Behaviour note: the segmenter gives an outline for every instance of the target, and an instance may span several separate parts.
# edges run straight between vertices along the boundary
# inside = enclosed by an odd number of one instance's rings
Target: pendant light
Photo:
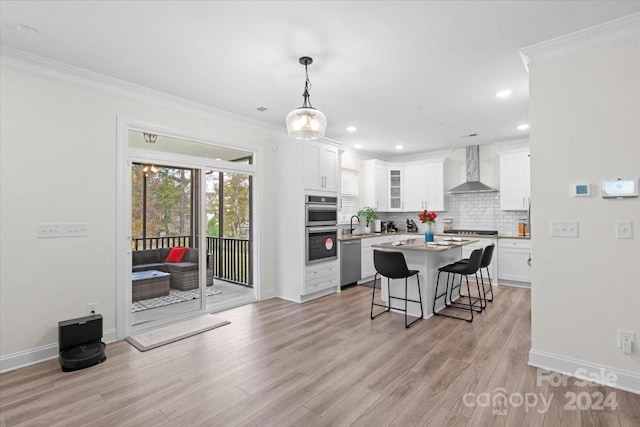
[[[303,96],[304,101],[302,107],[296,109],[292,111],[287,115],[286,120],[288,135],[297,139],[301,139],[305,140],[316,139],[324,136],[327,122],[325,114],[320,111],[313,108],[310,102],[309,89],[311,85],[309,80],[307,68],[314,60],[309,57],[303,57],[299,58],[299,63],[305,66],[305,72],[306,76],[305,85]]]

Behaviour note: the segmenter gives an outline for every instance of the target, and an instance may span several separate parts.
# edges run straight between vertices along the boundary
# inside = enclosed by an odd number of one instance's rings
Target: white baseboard
[[[529,355],[529,365],[534,367],[564,374],[584,380],[592,381],[618,389],[637,394],[640,394],[640,376],[636,373],[625,371],[580,360],[541,351],[531,348]],[[611,375],[615,375],[616,380],[615,383],[603,384]],[[593,380],[599,378],[604,379],[602,381]]]
[[[43,346],[15,353],[0,357],[0,373],[7,372],[38,363],[56,358],[59,356],[58,343]],[[117,341],[116,332],[116,328],[107,330],[103,334],[103,342],[110,343]]]
[[[264,300],[273,298],[278,297],[278,290],[276,289],[271,289],[261,293],[261,300]]]
[[[253,303],[257,301],[253,296],[245,296],[216,304],[208,305],[206,310],[210,313],[217,313],[234,308],[244,305]]]

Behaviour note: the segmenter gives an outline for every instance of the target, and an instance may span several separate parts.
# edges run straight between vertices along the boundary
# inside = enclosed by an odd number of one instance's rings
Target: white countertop
[[[467,237],[463,238],[453,238],[453,241],[439,238],[434,242],[425,242],[423,236],[417,237],[414,239],[399,240],[394,242],[375,244],[371,246],[375,248],[430,252],[440,252],[474,243],[479,240]]]

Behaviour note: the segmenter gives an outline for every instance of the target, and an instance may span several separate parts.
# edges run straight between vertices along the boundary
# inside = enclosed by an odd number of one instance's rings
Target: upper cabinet
[[[405,197],[405,207],[407,211],[422,211],[424,209],[424,204],[427,197],[426,165],[420,164],[408,164],[404,166],[405,185],[404,189]]]
[[[439,161],[435,162],[404,164],[404,211],[420,211],[424,210],[441,211],[445,211],[444,182],[444,161]]]
[[[303,150],[304,152],[303,160],[304,168],[304,176],[303,178],[305,190],[311,190],[332,192],[336,192],[338,188],[339,157],[337,147],[330,145],[317,142],[309,142],[305,141]]]
[[[367,160],[362,162],[363,191],[362,205],[373,207],[381,211],[401,211],[408,212],[421,211],[425,209],[439,211],[445,210],[444,168],[445,156],[427,159],[420,162],[388,163],[378,160]]]
[[[403,184],[404,180],[403,173],[403,168],[399,166],[388,166],[388,187],[389,191],[388,208],[389,211],[403,211]]]
[[[379,160],[367,160],[362,162],[362,179],[363,185],[362,198],[361,202],[363,206],[371,207],[383,212],[388,210],[388,197],[387,174],[388,172],[386,163]]]
[[[520,148],[502,152],[499,154],[500,160],[500,210],[527,210],[529,206],[530,190],[530,160],[528,148]]]

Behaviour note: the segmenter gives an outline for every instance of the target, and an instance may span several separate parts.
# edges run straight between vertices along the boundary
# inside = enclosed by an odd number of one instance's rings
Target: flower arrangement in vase
[[[425,224],[425,241],[430,242],[434,242],[435,224],[435,220],[437,217],[437,213],[434,211],[430,211],[424,210],[417,215],[421,223]]]

